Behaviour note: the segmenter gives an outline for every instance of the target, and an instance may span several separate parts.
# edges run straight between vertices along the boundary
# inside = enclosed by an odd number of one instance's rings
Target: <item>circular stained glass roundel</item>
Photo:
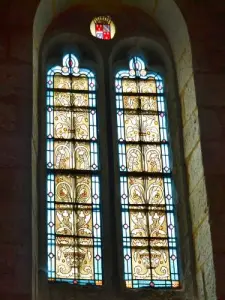
[[[115,25],[109,16],[100,16],[93,19],[90,25],[90,30],[92,35],[97,38],[100,39],[105,40],[109,40],[113,38],[115,34],[116,30]]]

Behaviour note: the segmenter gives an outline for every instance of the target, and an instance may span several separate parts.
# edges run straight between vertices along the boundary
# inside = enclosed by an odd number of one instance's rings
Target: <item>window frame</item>
[[[187,182],[183,146],[183,139],[181,111],[181,107],[177,90],[176,74],[173,59],[171,54],[167,52],[163,45],[159,41],[141,36],[119,41],[113,49],[109,61],[110,70],[109,73],[111,75],[110,80],[111,91],[110,95],[111,103],[111,123],[113,127],[113,152],[116,153],[116,170],[114,174],[114,181],[116,186],[119,186],[119,172],[117,132],[116,109],[116,103],[112,102],[116,100],[116,93],[114,87],[115,74],[122,69],[128,69],[129,58],[133,56],[145,57],[147,60],[149,55],[147,53],[150,48],[153,53],[158,54],[161,60],[161,64],[153,62],[150,68],[152,72],[159,73],[163,79],[164,85],[164,98],[165,108],[167,115],[167,127],[169,146],[170,161],[172,170],[172,189],[175,207],[174,212],[175,222],[177,226],[176,234],[177,240],[178,263],[180,282],[181,287],[179,289],[161,288],[151,289],[147,288],[133,289],[127,289],[124,285],[123,274],[120,279],[120,283],[123,295],[131,295],[135,292],[136,296],[147,297],[150,295],[155,299],[183,299],[188,286],[192,284],[192,279],[190,279],[191,269],[187,257],[189,254],[194,261],[194,257],[191,252],[187,253],[186,246],[189,250],[193,245],[188,233],[192,225],[188,221],[189,212],[187,186]],[[120,253],[119,258],[119,270],[123,270],[122,235],[122,229],[120,205],[120,192],[117,188],[115,201],[116,211],[116,216],[120,218],[116,222],[117,232],[119,239],[118,253]],[[129,47],[129,52],[126,59],[117,60],[117,54],[123,52],[125,47]],[[181,232],[181,227],[185,228],[185,233]]]
[[[96,88],[97,114],[98,132],[99,138],[98,145],[99,143],[100,170],[99,174],[100,182],[100,188],[102,212],[100,213],[109,217],[103,218],[101,215],[102,233],[103,263],[103,286],[91,286],[86,287],[77,285],[70,285],[66,283],[48,283],[48,289],[58,297],[57,292],[63,290],[74,292],[74,288],[79,293],[86,289],[93,293],[98,293],[103,287],[107,290],[111,290],[110,283],[110,270],[112,266],[110,257],[112,256],[110,247],[106,247],[112,243],[106,239],[110,235],[105,233],[105,228],[110,228],[109,223],[110,218],[109,203],[109,193],[107,189],[103,189],[104,186],[108,186],[107,163],[108,165],[107,156],[108,151],[102,148],[108,148],[106,132],[102,130],[107,122],[105,114],[105,95],[104,72],[103,63],[96,47],[86,39],[73,33],[52,36],[43,49],[41,53],[40,78],[39,105],[38,110],[41,121],[39,125],[39,147],[38,151],[39,161],[38,191],[39,205],[39,232],[38,236],[39,260],[39,274],[38,279],[41,290],[45,291],[46,282],[48,282],[47,265],[47,242],[46,238],[47,232],[47,218],[44,213],[47,211],[46,202],[46,180],[47,176],[46,159],[46,98],[46,75],[48,70],[54,65],[62,65],[62,59],[65,54],[70,52],[79,57],[79,49],[88,47],[94,56],[97,62],[85,59],[79,59],[80,68],[88,68],[95,74],[97,86]],[[58,45],[61,47],[61,55],[57,54],[54,58],[48,58],[52,48]],[[104,161],[104,169],[102,167]],[[103,83],[100,86],[99,82]],[[105,203],[103,204],[103,198]]]
[[[45,121],[39,125],[39,164],[40,162],[38,181],[39,215],[39,256],[38,277],[40,293],[54,295],[57,299],[61,299],[66,291],[68,295],[73,295],[81,296],[84,291],[88,294],[98,297],[104,297],[109,292],[115,290],[124,298],[136,297],[147,298],[151,296],[155,299],[182,299],[186,288],[186,281],[183,277],[184,272],[180,272],[182,287],[180,290],[146,289],[129,289],[125,288],[122,274],[123,266],[123,260],[120,254],[122,250],[121,243],[121,226],[119,189],[117,187],[115,194],[116,199],[113,204],[116,214],[114,222],[117,239],[117,245],[113,248],[117,250],[117,258],[114,262],[119,276],[116,280],[111,280],[110,268],[113,268],[112,258],[112,249],[106,246],[110,244],[110,240],[104,233],[104,228],[111,227],[112,225],[109,219],[110,215],[110,191],[101,191],[101,200],[106,199],[104,206],[102,202],[102,213],[105,217],[102,220],[103,228],[102,235],[103,253],[104,257],[103,264],[103,280],[105,285],[101,287],[88,287],[88,288],[60,283],[46,284],[47,279],[45,265],[45,258],[47,258],[46,243],[46,224],[43,220],[43,206],[46,210],[45,199],[46,187],[45,180],[46,176],[45,168],[45,160],[46,142],[43,136],[43,132],[45,133],[46,124],[45,103],[46,99],[45,92],[45,83],[46,73],[49,65],[47,60],[50,50],[55,44],[66,45],[76,45],[77,42],[84,45],[89,45],[97,54],[98,50],[96,46],[86,39],[73,33],[60,33],[44,38],[40,59],[39,107],[38,108],[40,119]],[[109,179],[107,175],[109,146],[107,142],[107,132],[101,132],[101,130],[107,123],[107,107],[105,98],[109,97],[113,138],[112,142],[113,150],[114,162],[116,162],[117,152],[117,147],[116,106],[114,102],[115,97],[113,88],[116,66],[114,58],[116,50],[120,49],[127,41],[123,42],[117,42],[113,49],[108,61],[103,62],[100,54],[95,55],[101,63],[92,64],[95,69],[93,70],[91,64],[85,65],[80,60],[80,66],[90,68],[96,75],[96,81],[102,83],[101,88],[98,88],[96,92],[98,104],[98,111],[104,112],[98,120],[100,134],[99,135],[99,153],[101,165],[104,161],[104,172],[101,171],[100,177],[105,179],[100,186],[109,186]],[[161,66],[153,65],[153,70],[162,71],[161,75],[165,78],[165,101],[168,106],[168,118],[170,138],[170,145],[173,150],[172,157],[178,157],[174,166],[174,179],[177,188],[174,195],[179,194],[183,201],[178,201],[179,205],[177,211],[181,218],[178,218],[178,227],[180,227],[182,217],[186,215],[188,210],[187,208],[181,207],[180,203],[187,206],[186,181],[183,152],[178,149],[181,144],[182,150],[182,133],[181,126],[177,127],[173,120],[174,114],[178,119],[177,123],[181,125],[181,117],[179,112],[180,106],[176,86],[175,72],[172,59],[160,45],[158,51],[163,53],[166,62],[164,68]],[[186,237],[182,234],[180,238],[181,258],[182,269],[186,272],[186,264],[184,263],[182,249],[185,249],[184,242]],[[115,163],[114,182],[115,187],[117,184],[117,176],[119,179],[119,172],[118,163]],[[104,143],[108,151],[101,151]],[[187,217],[182,222],[188,227]],[[62,56],[58,58],[58,65],[62,60]],[[147,39],[151,46],[153,40]],[[76,47],[72,46],[74,50],[76,56]],[[155,52],[155,45],[156,41],[153,41]],[[190,271],[188,266],[188,276]]]
[[[130,59],[133,59],[135,57],[141,58],[145,65],[147,64],[148,56],[149,55],[145,55],[143,51],[137,55],[135,50],[133,51],[131,50],[132,55],[128,56],[125,61],[120,61],[119,63],[115,63],[114,73],[116,71],[114,78],[114,100],[116,101],[117,94],[115,86],[116,75],[118,74],[118,70],[121,71],[121,70],[125,71],[129,71],[129,65]],[[172,158],[173,158],[170,139],[169,134],[168,115],[167,110],[167,102],[164,95],[164,90],[163,92],[163,99],[164,99],[163,103],[165,107],[165,113],[166,133],[168,136],[167,145],[169,153],[168,152],[169,159],[169,163],[171,170],[171,174],[173,170],[173,162]],[[158,74],[163,85],[163,91],[165,88],[164,75],[165,71],[161,66],[152,64],[150,67],[150,69],[146,70],[149,75],[156,75]],[[180,262],[179,243],[179,239],[177,238],[178,230],[178,224],[176,216],[176,209],[175,207],[172,214],[175,220],[175,239],[177,240],[176,244],[177,258],[178,272],[179,280],[175,280],[180,282]],[[116,121],[116,138],[113,134],[113,139],[116,139],[117,149],[117,154],[116,163],[119,169],[115,173],[117,180],[116,185],[120,185],[121,180],[120,179],[121,176],[128,177],[133,175],[129,175],[129,171],[127,171],[127,175],[121,175],[121,171],[119,167],[118,138],[118,125]],[[175,203],[175,189],[174,185],[173,174],[169,177],[171,180],[171,187],[173,198],[173,206]],[[159,287],[154,289],[178,290],[180,289],[180,285],[178,288],[168,287]],[[162,172],[162,173],[159,177],[163,179],[167,175],[166,172]],[[147,176],[144,171],[143,174],[144,178],[151,177],[151,172]],[[120,208],[121,209],[121,195],[119,195],[119,199],[115,199],[119,202]],[[139,288],[132,288],[135,289],[145,289],[148,287],[141,287]],[[146,279],[146,281],[150,280],[151,281],[156,281],[153,279]],[[124,254],[120,254],[120,258],[124,256]],[[138,141],[133,144],[139,145]],[[171,249],[168,245],[168,252]],[[122,233],[122,223],[120,230]],[[122,250],[125,246],[121,246]],[[166,212],[166,219],[168,216]],[[132,240],[131,235],[129,238]],[[117,172],[120,174],[117,176]],[[121,210],[119,215],[121,216]],[[116,112],[118,109],[116,107]],[[156,115],[158,111],[157,109]],[[120,194],[120,187],[119,192]],[[123,264],[124,266],[124,259]],[[130,214],[130,212],[127,213]],[[122,240],[122,238],[119,239]]]

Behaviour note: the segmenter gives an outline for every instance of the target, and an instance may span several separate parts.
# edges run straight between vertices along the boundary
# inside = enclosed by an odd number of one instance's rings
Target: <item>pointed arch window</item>
[[[122,234],[123,267],[123,279],[127,288],[137,289],[149,287],[154,288],[180,288],[179,262],[176,218],[174,200],[172,168],[166,109],[163,78],[157,73],[147,69],[143,59],[134,55],[129,61],[129,68],[121,69],[115,76],[115,99],[117,126],[117,134],[111,136],[107,143],[118,144],[119,173],[120,187],[115,184],[114,188],[120,190],[120,206],[122,225],[118,234]],[[109,206],[108,202],[117,202],[109,192],[107,183],[101,190],[100,185],[101,168],[100,167],[96,85],[96,76],[90,69],[80,68],[78,58],[72,54],[66,54],[62,60],[62,66],[51,67],[46,74],[46,86],[47,142],[46,146],[47,174],[47,245],[48,281],[53,282],[66,282],[79,285],[102,286],[103,282],[102,226],[101,221],[102,208],[100,191],[103,191],[104,207]],[[108,145],[100,154],[113,160],[116,155]],[[106,170],[103,175],[110,181],[109,185],[113,185],[114,180],[110,170]],[[117,226],[112,220],[111,228],[103,228],[110,236]],[[116,220],[118,209],[110,211],[110,217]],[[119,252],[114,246],[110,256],[117,256]],[[107,101],[107,90],[101,101]],[[113,118],[107,122],[113,123]],[[108,240],[113,241],[111,236]]]
[[[164,87],[162,78],[156,73],[147,71],[144,61],[139,57],[132,57],[129,63],[129,69],[120,71],[116,74],[115,81],[117,117],[118,151],[119,158],[122,228],[124,272],[124,279],[128,288],[154,287],[159,288],[176,288],[180,286],[179,279],[177,245],[176,230],[172,184],[172,177],[166,111],[164,100]]]
[[[98,145],[96,85],[95,74],[88,69],[80,68],[77,58],[72,54],[68,54],[63,57],[62,66],[52,67],[47,73],[47,241],[48,263],[48,281],[64,281],[75,284],[84,285],[88,284],[97,285],[102,285],[102,258],[101,235],[101,211],[99,174],[100,166],[98,151]]]

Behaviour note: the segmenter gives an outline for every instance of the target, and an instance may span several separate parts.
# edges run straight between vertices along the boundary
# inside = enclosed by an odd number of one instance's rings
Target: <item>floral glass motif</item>
[[[172,177],[169,153],[169,146],[163,88],[163,79],[157,74],[146,70],[143,60],[138,57],[133,57],[129,62],[129,70],[121,70],[116,75],[115,81],[117,116],[118,145],[120,176],[120,189],[122,220],[123,252],[124,264],[124,279],[128,288],[141,288],[145,287],[160,288],[178,288],[180,284],[179,278],[176,228],[172,188]]]
[[[96,82],[94,74],[88,69],[80,68],[76,57],[71,54],[63,56],[63,64],[50,69],[47,74],[47,192],[47,229],[48,277],[49,281],[62,281],[82,285],[102,285],[102,263],[100,201],[99,165],[98,152],[98,143],[96,109]]]

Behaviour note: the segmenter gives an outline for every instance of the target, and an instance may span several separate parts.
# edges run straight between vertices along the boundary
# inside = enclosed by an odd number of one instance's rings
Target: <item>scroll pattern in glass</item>
[[[158,74],[146,71],[144,62],[138,57],[133,57],[129,63],[129,70],[123,70],[118,72],[115,79],[117,118],[119,163],[120,173],[120,192],[121,202],[124,272],[124,279],[128,288],[141,288],[145,287],[160,288],[176,288],[180,286],[179,280],[177,247],[176,228],[172,189],[172,180],[165,106],[164,101],[162,78]]]
[[[96,83],[94,74],[90,70],[80,68],[76,57],[71,54],[63,56],[63,65],[51,68],[47,74],[47,200],[47,231],[48,275],[49,281],[62,281],[82,285],[102,285],[102,260],[101,237],[100,198],[99,167],[96,107]]]

